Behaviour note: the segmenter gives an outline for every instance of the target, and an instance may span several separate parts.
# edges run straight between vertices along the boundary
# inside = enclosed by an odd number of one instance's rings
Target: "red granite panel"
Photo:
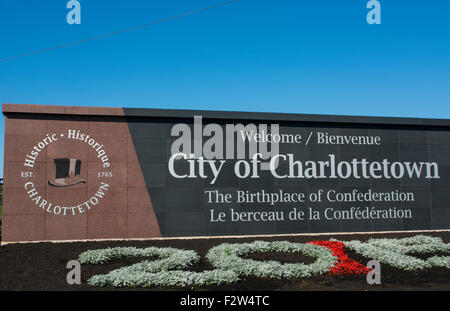
[[[53,206],[67,207],[66,214],[69,215],[77,215],[81,213],[77,207],[78,205],[82,205],[82,209],[88,209],[85,207],[83,207],[84,202],[88,201],[89,197],[88,196],[87,185],[83,184],[79,184],[71,187],[57,187],[47,186],[46,199],[53,204]],[[53,213],[59,214],[60,217],[64,217],[64,208],[60,213],[55,209],[50,211]]]
[[[84,142],[76,140],[67,139],[63,137],[60,137],[60,140],[47,146],[47,161],[51,163],[57,158],[71,158],[83,161],[82,162],[82,166],[84,164],[86,165],[88,161],[88,145]]]
[[[98,107],[82,107],[70,106],[66,106],[65,109],[65,114],[74,115],[82,115],[103,116],[123,116],[123,110],[120,108]]]
[[[45,217],[44,213],[39,215],[4,215],[2,218],[2,242],[26,241],[45,240]]]
[[[2,111],[6,113],[28,113],[51,114],[63,114],[66,107],[62,106],[50,105],[43,105],[21,104],[10,104],[4,103],[6,104],[2,104]]]
[[[127,189],[125,185],[121,187],[111,187],[105,188],[93,187],[89,188],[89,198],[94,197],[98,199],[99,203],[91,208],[89,211],[89,215],[94,214],[102,214],[109,213],[122,214],[127,213]]]
[[[95,115],[114,116],[123,116],[123,109],[121,108],[100,107],[99,107],[89,107],[89,111],[91,115]]]
[[[23,162],[12,162],[6,161],[4,168],[4,187],[24,188],[24,184],[29,181],[33,182],[36,185],[45,185],[47,181],[46,178],[46,162],[36,162],[33,168],[26,166],[25,167]]]
[[[90,117],[89,128],[90,133],[98,137],[129,138],[130,136],[128,126],[124,119],[125,118],[97,117]]]
[[[146,187],[146,184],[140,168],[139,162],[135,161],[130,161],[127,163],[128,171],[128,187],[136,188],[137,187]]]
[[[45,136],[27,135],[29,136],[21,135],[13,135],[15,136],[5,135],[5,156],[4,160],[10,162],[25,161],[27,155],[33,155],[30,153],[34,150],[34,146],[40,150],[36,160],[34,161],[37,162],[46,161],[47,147],[43,149],[38,148],[38,145]]]
[[[87,214],[83,214],[75,216],[64,216],[48,214],[47,213],[45,223],[45,240],[68,240],[87,239]]]
[[[17,157],[15,153],[15,143],[16,139],[14,138],[17,136],[5,136],[4,139],[4,159],[5,163],[7,161],[13,162],[14,161],[22,161],[22,159],[18,158]]]
[[[47,123],[47,129],[48,133],[52,133],[63,134],[68,138],[68,130],[74,130],[79,131],[83,133],[87,133],[88,129],[88,117],[70,116],[48,116],[50,117]]]
[[[45,187],[41,185],[37,185],[35,188],[37,193],[33,195],[34,192],[29,194],[28,194],[26,189],[23,187],[17,188],[13,188],[5,187],[3,190],[3,204],[2,215],[39,215],[45,213],[43,202],[45,199]],[[29,192],[32,188],[30,186],[28,190]],[[31,199],[30,194],[32,195]]]
[[[147,198],[148,198],[148,191],[146,187],[129,187],[128,190],[128,212],[131,213],[145,213],[152,210],[152,208],[151,204]]]
[[[111,163],[126,162],[128,155],[127,150],[128,138],[100,137],[97,141],[99,144],[103,145],[102,149],[105,151],[108,158]],[[95,149],[91,147],[88,150],[88,158],[89,162],[94,162],[99,161],[100,158],[104,156]]]
[[[128,216],[128,238],[152,238],[161,236],[160,229],[155,217],[152,213],[129,213]]]
[[[28,113],[51,114],[64,114],[65,108],[64,106],[50,105],[30,105],[26,104],[28,105],[23,105],[23,112]]]
[[[90,115],[90,111],[89,107],[85,107],[69,106],[65,106],[65,114],[70,115]]]
[[[24,108],[26,105],[22,104],[15,104],[3,103],[2,106],[2,112],[6,113],[7,112],[14,113],[19,112],[23,112]]]
[[[90,188],[100,184],[102,181],[108,184],[112,187],[117,188],[124,187],[127,182],[127,163],[115,163],[109,168],[104,168],[102,163],[96,162],[88,162],[88,183]],[[112,177],[104,177],[103,174],[112,173]]]
[[[45,120],[34,118],[26,118],[26,115],[24,115],[24,118],[10,117],[7,116],[5,119],[5,135],[43,135],[47,134],[47,120]]]
[[[87,234],[88,238],[93,239],[100,239],[123,238],[127,237],[127,214],[110,214],[88,214],[88,229]]]
[[[121,109],[109,108],[13,105],[4,105],[2,110],[17,113],[14,117],[6,117],[5,158],[5,183],[3,237],[4,241],[58,240],[77,239],[140,238],[161,236],[160,231],[128,128],[124,118],[105,115],[124,115]],[[55,158],[77,159],[81,161],[81,170],[78,176],[71,174],[65,180],[67,187],[54,187],[47,182],[55,184],[56,172]],[[78,130],[94,139],[106,152],[111,167],[105,167],[96,150],[88,142],[67,138],[68,130]],[[23,164],[27,155],[46,137],[55,133],[57,140],[45,145],[36,160],[32,169],[24,170]],[[28,197],[23,184],[28,181],[32,182],[38,193],[34,197],[38,204]],[[37,119],[38,115],[20,117],[21,112],[40,113],[42,120]],[[22,172],[33,171],[33,176],[22,177]],[[99,185],[107,185],[103,194],[99,193]],[[87,182],[71,185],[79,181]]]

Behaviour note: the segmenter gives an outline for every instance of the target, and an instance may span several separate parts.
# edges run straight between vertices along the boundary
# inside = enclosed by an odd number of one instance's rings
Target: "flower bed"
[[[331,250],[336,258],[337,256],[337,263],[332,267],[331,267],[329,272],[330,274],[339,275],[364,274],[366,274],[371,270],[351,258],[345,253],[345,244],[341,242],[335,241],[327,241],[317,240],[309,243],[316,245],[324,246]]]
[[[159,248],[155,247],[140,248],[130,247],[119,247],[85,251],[79,257],[81,264],[104,264],[116,259],[131,257],[158,257],[158,260],[148,260],[114,270],[106,274],[95,275],[88,280],[88,284],[95,286],[131,287],[176,286],[180,287],[193,286],[207,286],[215,284],[230,284],[248,276],[272,279],[292,279],[329,274],[333,275],[366,274],[371,270],[351,258],[346,253],[346,249],[351,249],[369,260],[373,259],[396,268],[409,271],[414,270],[421,270],[433,267],[450,268],[450,256],[433,256],[427,259],[420,259],[413,256],[415,254],[443,254],[450,253],[450,244],[446,244],[439,238],[419,235],[413,237],[398,239],[369,239],[366,243],[357,240],[345,241],[330,240],[328,241],[318,240],[306,243],[296,243],[285,241],[255,241],[251,243],[224,243],[210,248],[205,257],[213,269],[200,272],[183,271],[200,261],[200,257],[195,251],[166,247]],[[260,261],[241,257],[254,253],[270,253],[281,252],[300,253],[316,259],[312,264],[296,263],[289,263],[283,264],[276,261]]]
[[[81,264],[103,264],[115,259],[127,257],[160,257],[161,259],[153,261],[145,261],[137,263],[133,265],[120,268],[103,275],[96,275],[88,280],[88,284],[101,287],[107,286],[122,287],[176,286],[206,285],[230,283],[239,280],[235,272],[228,270],[215,270],[199,272],[176,270],[186,268],[199,261],[200,258],[195,251],[183,250],[172,248],[160,248],[152,247],[140,249],[132,247],[119,247],[96,250],[92,250],[82,253],[79,259]]]
[[[209,250],[206,257],[213,266],[219,269],[228,269],[240,275],[273,278],[298,278],[324,274],[330,270],[337,261],[332,252],[326,248],[310,244],[293,243],[285,241],[268,242],[262,241],[256,241],[252,243],[233,244],[223,243]],[[290,264],[282,264],[276,261],[260,261],[249,259],[243,259],[242,256],[259,252],[298,252],[316,259],[314,263],[307,265],[302,263]]]
[[[437,252],[442,253],[450,253],[450,244],[443,243],[442,238],[419,235],[410,238],[394,239],[370,239],[366,242],[355,240],[343,242],[348,248],[368,258],[376,260],[382,263],[387,264],[395,268],[412,271],[413,270],[421,270],[432,267],[443,267],[450,268],[450,256],[434,256],[425,260],[414,257],[413,254],[432,254]]]

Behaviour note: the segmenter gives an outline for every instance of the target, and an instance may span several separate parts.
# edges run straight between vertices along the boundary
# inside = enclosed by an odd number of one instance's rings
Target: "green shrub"
[[[0,185],[0,241],[1,239],[1,235],[2,219],[2,189],[3,185],[1,183]]]
[[[2,206],[0,203],[0,241],[1,239],[1,234],[2,220]]]

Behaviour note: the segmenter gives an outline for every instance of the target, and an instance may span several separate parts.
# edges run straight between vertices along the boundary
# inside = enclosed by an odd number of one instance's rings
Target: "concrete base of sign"
[[[431,233],[450,232],[450,228],[449,230],[420,230],[398,231],[387,231],[365,232],[346,232],[324,233],[310,233],[288,234],[279,235],[279,234],[254,235],[232,236],[203,236],[181,237],[150,238],[142,238],[120,239],[99,239],[77,240],[64,240],[42,241],[32,241],[10,242],[1,242],[0,246],[13,244],[40,243],[63,243],[86,242],[94,242],[117,241],[149,241],[156,240],[154,241],[167,240],[189,240],[212,239],[230,239],[253,238],[265,238],[263,237],[271,238],[275,237],[277,238],[301,236],[309,236],[313,237],[328,236],[332,235],[336,236],[343,235],[362,235],[373,234],[376,239],[376,235],[387,234],[414,233],[424,234]]]

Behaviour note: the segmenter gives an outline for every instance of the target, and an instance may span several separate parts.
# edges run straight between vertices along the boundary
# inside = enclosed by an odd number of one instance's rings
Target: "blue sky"
[[[381,0],[382,25],[367,25],[366,20],[366,0],[327,1],[309,0],[241,0],[233,4],[126,33],[65,48],[0,63],[0,103],[92,106],[254,111],[300,113],[437,118],[450,118],[450,1],[442,0],[417,1],[397,0]],[[224,2],[212,0],[126,0],[82,0],[82,25],[66,24],[66,0],[0,0],[0,59],[87,38],[181,14]],[[4,137],[4,117],[0,121],[0,137]],[[0,156],[0,176],[3,176],[3,157]],[[3,155],[3,140],[0,151]]]

